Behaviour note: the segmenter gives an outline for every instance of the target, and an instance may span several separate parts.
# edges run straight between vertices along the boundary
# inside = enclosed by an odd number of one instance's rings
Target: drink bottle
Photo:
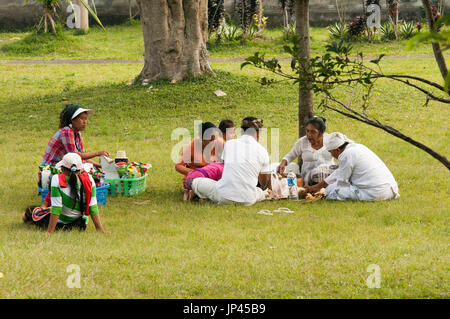
[[[289,189],[289,197],[287,197],[291,200],[298,200],[298,189],[297,184],[296,177],[295,173],[291,172],[290,172],[287,177],[287,181]]]

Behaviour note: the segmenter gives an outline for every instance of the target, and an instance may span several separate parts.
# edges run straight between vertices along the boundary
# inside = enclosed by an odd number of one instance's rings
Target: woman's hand
[[[103,150],[95,152],[97,153],[97,156],[103,156],[108,157],[110,156],[109,152],[105,151],[106,150]]]
[[[286,166],[287,166],[287,161],[283,159],[277,169],[278,174],[281,174],[279,175],[283,174],[284,171]]]
[[[307,189],[309,193],[314,194],[318,192],[323,188],[325,188],[329,185],[324,181],[321,182],[313,186],[309,186]]]

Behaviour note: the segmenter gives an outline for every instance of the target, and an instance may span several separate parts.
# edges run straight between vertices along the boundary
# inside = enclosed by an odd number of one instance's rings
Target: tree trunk
[[[128,0],[129,12],[129,18],[131,22],[132,20],[133,19],[131,5],[132,7],[131,2],[131,0]]]
[[[306,59],[308,65],[311,58],[310,42],[309,19],[309,0],[296,0],[296,33],[299,39],[299,58]],[[314,116],[313,101],[313,90],[303,88],[300,84],[299,93],[299,111],[298,115],[299,121],[299,137],[306,135],[306,123],[310,118]]]
[[[77,3],[77,4],[80,8],[80,29],[86,32],[89,30],[89,13],[86,7],[78,0]],[[87,3],[88,3],[88,1],[84,1]]]
[[[259,14],[258,18],[259,30],[260,32],[263,28],[262,27],[262,23],[263,11],[262,0],[260,0],[259,3]]]
[[[398,23],[399,17],[399,3],[400,2],[396,1],[395,5],[395,28],[396,38],[398,41],[399,37],[399,27]]]
[[[283,24],[285,29],[287,29],[289,25],[288,10],[287,5],[284,9],[283,14]]]
[[[247,32],[246,13],[246,4],[244,0],[241,0],[241,24],[243,31],[241,40],[241,44],[245,45],[246,43],[247,36]]]
[[[199,76],[213,73],[209,63],[209,54],[206,47],[208,23],[207,0],[138,0],[143,30],[145,53],[145,64],[138,78],[150,80],[167,79],[178,81],[191,76]]]
[[[442,76],[444,80],[446,79],[448,71],[445,60],[440,45],[436,42],[432,42],[432,46],[435,58],[436,61]],[[429,28],[430,28],[430,32],[433,32],[434,28],[434,23],[431,9],[431,5],[429,0],[422,0],[423,5],[425,10],[427,20]]]

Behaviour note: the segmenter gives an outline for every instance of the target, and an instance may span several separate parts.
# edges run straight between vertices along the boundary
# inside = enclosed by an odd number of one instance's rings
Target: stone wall
[[[42,8],[40,4],[31,0],[27,3],[23,0],[0,0],[0,29],[9,29],[14,30],[32,26],[38,23],[42,12]],[[126,21],[129,17],[129,4],[128,0],[95,0],[95,5],[100,19],[104,25],[118,24]],[[59,14],[64,24],[69,14],[66,12],[67,2],[61,0],[60,5]],[[138,9],[136,4],[136,0],[131,0],[131,4],[132,14],[137,13]],[[96,24],[96,22],[91,19],[91,25]],[[91,0],[88,2],[92,5]]]
[[[313,26],[325,26],[331,23],[339,20],[336,8],[336,0],[310,0],[310,24]],[[421,18],[422,14],[421,8],[422,4],[422,0],[401,0],[399,8],[400,16],[401,19],[410,20],[417,20]],[[264,15],[268,17],[268,22],[269,26],[278,26],[282,25],[281,9],[278,0],[263,0]],[[363,0],[339,0],[339,2],[343,4],[346,9],[346,14],[347,20],[363,14]],[[225,7],[228,12],[232,12],[238,0],[225,0]],[[385,8],[385,0],[380,1],[382,8],[382,20],[386,19]],[[449,12],[450,8],[450,1],[446,0],[446,12]]]
[[[30,1],[27,5],[24,0],[0,0],[0,29],[19,29],[37,24],[42,11],[41,7],[38,3]],[[128,0],[95,0],[97,11],[101,20],[105,25],[121,23],[127,20],[129,16],[129,11]],[[316,26],[323,26],[338,20],[338,17],[335,5],[335,0],[310,0],[310,17],[311,25]],[[269,17],[268,22],[269,26],[278,26],[282,24],[282,20],[281,11],[278,0],[263,0],[264,14]],[[401,0],[400,11],[401,18],[409,20],[418,19],[422,13],[420,8],[421,4],[421,0]],[[347,11],[347,20],[362,14],[362,0],[339,0],[346,4]],[[233,13],[233,9],[236,5],[237,0],[225,0],[225,8],[229,13]],[[66,2],[61,1],[61,16],[65,22],[68,14],[65,12]],[[137,12],[137,8],[135,0],[131,0],[133,14]],[[446,1],[447,5],[446,12],[450,11],[450,1]],[[382,0],[382,12],[385,12],[384,7],[385,1]]]

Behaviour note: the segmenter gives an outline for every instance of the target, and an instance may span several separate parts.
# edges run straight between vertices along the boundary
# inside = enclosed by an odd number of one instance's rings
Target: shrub
[[[358,37],[361,35],[365,28],[366,22],[366,17],[363,17],[359,16],[357,17],[352,19],[350,24],[347,25],[347,32],[350,37],[355,38],[353,37]]]
[[[239,27],[230,22],[231,23],[227,23],[226,19],[223,19],[217,30],[217,34],[226,41],[231,42],[239,39],[242,34],[242,29]]]
[[[408,21],[410,22],[406,21],[400,25],[400,31],[399,29],[400,37],[404,39],[408,39],[415,35],[416,31],[416,26],[414,22]]]
[[[296,33],[296,23],[297,22],[293,21],[288,26],[284,28],[284,40],[289,41],[290,41],[295,37]]]
[[[346,26],[341,24],[337,22],[327,27],[329,34],[331,39],[338,40],[344,40],[346,39],[348,35]]]
[[[381,40],[387,41],[385,40],[392,40],[396,39],[395,31],[391,22],[385,22],[380,28]]]

